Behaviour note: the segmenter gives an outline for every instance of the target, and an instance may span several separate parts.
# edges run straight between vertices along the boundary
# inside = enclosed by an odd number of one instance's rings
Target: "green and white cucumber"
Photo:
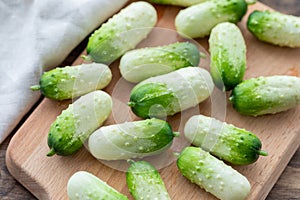
[[[244,39],[242,34],[238,27],[234,24],[229,22],[224,22],[217,25],[213,28],[209,38],[209,48],[211,56],[211,60],[210,69],[212,77],[216,86],[223,90],[232,90],[238,83],[242,82],[245,73],[246,65],[246,47]]]
[[[128,200],[128,198],[124,195],[120,193],[116,190],[100,179],[94,175],[88,172],[84,171],[79,171],[75,173],[69,178],[67,185],[67,190],[68,198],[71,200]]]
[[[171,199],[166,188],[164,183],[158,171],[150,163],[143,161],[139,161],[135,162],[131,161],[130,160],[131,164],[126,173],[126,181],[130,192],[134,198],[136,200],[156,200],[154,199],[161,200],[169,200]]]
[[[216,158],[200,148],[196,147],[186,147],[181,153],[177,161],[177,165],[179,169],[183,176],[184,176],[192,182],[198,185],[206,191],[212,194],[218,198],[222,200],[241,200],[245,199],[250,191],[251,187],[249,182],[246,177],[241,174],[230,166],[225,164],[224,162]]]
[[[247,80],[237,85],[233,90],[230,98],[229,99],[235,109],[242,114],[256,116],[267,114],[272,114],[276,113],[290,109],[300,104],[300,79],[299,77],[280,75],[275,76],[263,77],[254,78]]]
[[[284,14],[279,12],[271,11],[254,11],[248,16],[247,26],[248,30],[256,37],[260,40],[266,42],[276,45],[282,46],[293,47],[300,47],[300,17]]]
[[[223,160],[236,165],[245,165],[250,164],[256,161],[260,155],[266,156],[268,154],[266,152],[261,150],[262,143],[257,136],[251,132],[220,121],[216,119],[202,115],[197,115],[191,117],[186,123],[184,128],[184,132],[185,136],[189,142],[191,142],[194,146],[198,146]]]
[[[51,125],[48,137],[48,145],[51,149],[47,156],[51,156],[55,154],[65,156],[70,155],[74,153],[80,149],[85,141],[93,131],[94,131],[107,119],[111,112],[112,108],[112,100],[110,95],[102,91],[95,91],[85,95],[81,97],[73,103],[69,105],[69,107],[61,113]]]
[[[75,98],[93,91],[102,89],[108,85],[112,79],[112,75],[111,71],[107,65],[95,63],[88,64],[83,64],[75,66],[70,67],[56,68],[45,73],[41,76],[39,85],[32,86],[31,89],[34,90],[41,90],[42,94],[47,97],[52,99],[61,100],[70,99]]]
[[[184,36],[195,38],[199,38],[204,37],[209,35],[213,27],[222,22],[229,22],[236,23],[240,21],[245,14],[247,10],[247,4],[245,0],[211,0],[200,4],[194,5],[184,9],[179,12],[175,19],[175,26],[178,33]]]
[[[147,37],[147,36],[152,29],[156,23],[157,19],[157,14],[155,8],[151,4],[142,1],[138,1],[130,4],[112,17],[90,36],[87,47],[87,52],[88,56],[82,57],[88,60],[93,60],[94,62],[110,64],[122,55],[127,51],[134,48],[140,41]]]
[[[123,55],[120,61],[120,71],[124,79],[130,82],[136,83],[151,77],[168,73],[184,67],[193,66],[198,66],[200,59],[200,53],[197,47],[193,44],[189,42],[178,42],[172,44],[156,47],[151,47],[133,50],[128,52]]]
[[[142,118],[155,117],[163,117],[172,115],[197,105],[209,97],[213,89],[214,85],[211,76],[207,70],[197,67],[187,67],[162,75],[150,78],[143,81],[138,84],[131,90],[130,101],[128,104],[136,115]]]
[[[197,4],[202,3],[209,0],[148,0],[149,2],[158,4],[171,5],[186,7],[187,7]]]
[[[121,160],[133,158],[140,158],[153,155],[156,155],[166,150],[171,146],[174,136],[177,136],[177,133],[173,133],[171,127],[167,122],[158,119],[152,118],[152,119],[130,122],[126,122],[122,124],[116,124],[102,127],[90,135],[88,142],[88,147],[90,152],[95,158],[105,160]]]

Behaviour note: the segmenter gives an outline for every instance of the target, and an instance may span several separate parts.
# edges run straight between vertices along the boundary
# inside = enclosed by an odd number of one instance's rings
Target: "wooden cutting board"
[[[50,125],[61,112],[71,101],[58,102],[53,100],[44,99],[14,136],[9,145],[6,158],[7,166],[12,175],[39,199],[67,199],[66,188],[67,181],[72,174],[80,170],[89,171],[132,199],[128,191],[125,180],[125,173],[100,162],[92,157],[84,147],[77,154],[67,157],[54,156],[46,158],[46,154],[49,150],[47,143],[47,136]],[[230,103],[226,102],[225,94],[215,93],[211,98],[196,107],[167,119],[175,129],[181,131],[185,121],[190,115],[200,113],[215,116],[235,125],[247,129],[256,133],[263,143],[263,149],[269,152],[269,156],[259,158],[256,163],[246,166],[233,167],[248,178],[253,187],[247,199],[256,200],[264,199],[299,146],[300,142],[300,107],[295,108],[278,114],[263,116],[255,118],[241,115],[235,111]],[[281,74],[299,76],[300,70],[300,49],[281,48],[260,42],[247,31],[245,26],[248,14],[255,9],[268,9],[265,5],[258,3],[250,8],[244,19],[238,24],[246,40],[248,65],[245,78]],[[154,161],[160,172],[172,199],[178,200],[185,199],[195,200],[200,199],[211,200],[215,198],[187,180],[180,174],[174,162],[162,168],[158,164]],[[110,65],[114,76],[112,82],[105,90],[114,97],[114,106],[112,114],[105,124],[111,124],[135,118],[125,105],[128,100],[130,88],[134,85],[127,83],[119,77],[118,61]],[[170,42],[181,38],[168,29],[174,29],[174,19],[180,8],[168,6],[156,6],[159,16],[158,27],[164,27],[166,32],[152,37],[160,42]],[[179,150],[184,142],[183,136],[174,142],[172,149]],[[207,49],[207,38],[197,41]],[[78,57],[74,65],[82,63],[82,59]],[[207,65],[208,58],[202,61],[201,65]]]

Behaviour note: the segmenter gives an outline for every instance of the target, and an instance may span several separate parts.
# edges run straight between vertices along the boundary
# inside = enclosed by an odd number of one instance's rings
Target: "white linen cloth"
[[[30,109],[39,98],[40,93],[31,91],[29,86],[37,84],[42,72],[60,64],[67,56],[85,37],[116,12],[128,1],[126,0],[0,0],[0,113],[0,143],[5,139],[22,118]]]

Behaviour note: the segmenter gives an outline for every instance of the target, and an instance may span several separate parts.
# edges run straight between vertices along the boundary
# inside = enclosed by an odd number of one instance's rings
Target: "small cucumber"
[[[230,98],[229,99],[235,109],[242,114],[253,116],[257,116],[267,114],[272,114],[287,110],[295,107],[300,104],[300,77],[278,75],[276,76],[262,77],[254,78],[247,80],[237,85],[233,90]]]
[[[150,163],[143,161],[139,161],[135,162],[131,161],[130,160],[131,164],[126,173],[126,181],[130,192],[134,198],[136,200],[156,200],[154,199],[161,200],[171,200],[168,193],[164,183],[158,171]]]
[[[51,125],[48,137],[48,145],[51,149],[47,156],[51,156],[55,154],[65,156],[70,155],[74,153],[80,149],[85,141],[91,133],[97,129],[107,119],[111,112],[112,108],[112,100],[109,94],[102,91],[95,91],[82,96],[61,113]]]
[[[120,160],[134,158],[141,158],[147,156],[156,155],[164,151],[170,147],[172,143],[174,136],[177,136],[177,133],[173,133],[170,125],[166,122],[162,120],[152,118],[152,119],[131,122],[127,122],[122,124],[116,124],[102,127],[91,134],[89,138],[88,143],[89,150],[94,157],[98,159],[109,160]]]
[[[120,193],[116,190],[91,173],[84,171],[78,171],[72,175],[68,181],[67,186],[67,193],[70,200],[128,200],[128,198],[124,195]]]
[[[156,117],[162,118],[166,116],[174,115],[174,114],[197,105],[209,97],[213,89],[213,82],[209,72],[204,69],[197,67],[187,67],[165,74],[147,79],[141,82],[134,87],[131,92],[129,105],[134,113],[141,118]]]
[[[158,4],[171,5],[186,7],[187,7],[197,4],[202,3],[209,0],[148,0],[149,2]]]
[[[195,45],[189,42],[179,42],[168,45],[157,47],[153,47],[138,49],[130,51],[123,55],[120,61],[120,71],[125,80],[131,82],[136,83],[151,77],[164,74],[185,67],[194,66],[198,66],[200,59],[200,53]]]
[[[256,37],[260,40],[266,42],[276,45],[282,46],[293,47],[300,47],[300,17],[285,14],[277,12],[265,11],[254,11],[248,16],[247,26],[248,30]]]
[[[201,115],[197,115],[190,118],[186,123],[184,129],[185,138],[195,146],[201,147],[201,148],[222,159],[230,163],[237,165],[245,165],[250,164],[256,161],[260,155],[266,156],[268,154],[266,152],[261,150],[262,143],[257,136],[249,131],[234,126],[220,121],[213,118]]]
[[[247,178],[231,167],[227,165],[222,161],[216,158],[200,148],[194,147],[186,147],[181,153],[177,161],[177,165],[179,169],[183,176],[184,176],[192,182],[198,185],[206,191],[212,194],[218,198],[222,200],[241,200],[245,199],[250,191],[251,186]]]
[[[103,63],[110,64],[122,55],[127,51],[134,48],[139,42],[145,38],[152,29],[156,23],[157,19],[157,14],[155,8],[150,4],[146,2],[141,1],[135,2],[126,7],[116,14],[91,35],[88,42],[87,48],[87,52],[88,56],[82,57],[87,60],[92,60],[99,63]]]
[[[210,0],[200,4],[194,5],[184,9],[179,12],[175,19],[175,26],[178,33],[188,37],[195,38],[205,37],[205,36],[209,35],[213,27],[219,23],[224,22],[229,22],[236,23],[240,21],[245,14],[247,10],[247,3],[243,0]]]
[[[238,84],[242,81],[245,73],[246,65],[246,47],[244,39],[241,32],[238,27],[234,24],[229,22],[224,22],[215,26],[212,30],[209,40],[209,47],[211,55],[211,61],[210,68],[212,77],[216,86],[223,90],[231,90]]]
[[[77,66],[60,68],[56,68],[50,71],[44,73],[40,79],[39,85],[35,85],[30,88],[33,90],[41,90],[42,94],[47,97],[53,99],[58,100],[62,100],[75,98],[93,91],[102,89],[108,85],[112,79],[112,75],[111,71],[108,66],[103,64],[92,63],[90,64],[82,64]]]

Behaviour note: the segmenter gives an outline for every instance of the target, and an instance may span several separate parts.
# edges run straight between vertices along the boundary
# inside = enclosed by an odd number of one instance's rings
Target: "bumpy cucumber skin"
[[[134,158],[141,158],[146,156],[155,155],[160,153],[170,147],[172,143],[174,135],[172,131],[171,126],[166,122],[162,120],[153,118],[151,119],[131,122],[127,122],[122,124],[118,124],[107,126],[102,127],[93,133],[89,138],[88,144],[90,153],[98,159],[109,160],[118,160]]]
[[[209,0],[147,0],[152,3],[153,3],[169,5],[174,5],[178,6],[187,7],[197,4],[207,1]]]
[[[268,114],[274,114],[280,112],[285,111],[294,107],[300,104],[300,77],[278,75],[276,76],[262,77],[254,78],[247,80],[237,85],[233,90],[230,99],[229,99],[235,109],[240,113],[245,115],[256,116]]]
[[[158,171],[150,163],[143,161],[132,162],[126,173],[126,181],[130,192],[134,198],[134,199],[139,200],[141,199],[146,200],[152,200],[156,199],[163,200],[170,200],[170,198],[164,183]]]
[[[115,15],[105,23],[97,30],[93,33],[89,39],[87,47],[88,58],[89,57],[94,61],[99,63],[103,63],[110,64],[122,55],[127,51],[134,48],[139,42],[145,38],[152,29],[156,23],[157,19],[157,14],[155,8],[149,3],[140,1],[132,3],[128,6]]]
[[[258,11],[256,10],[251,13],[248,18],[247,25],[248,30],[256,37],[260,40],[269,43],[280,46],[295,47],[300,47],[300,17],[285,14],[277,12],[265,11]]]
[[[133,50],[128,52],[124,54],[120,61],[120,71],[123,77],[128,81],[135,83],[142,81],[153,76],[161,75],[185,67],[194,66],[198,66],[200,59],[200,54],[197,46],[189,42],[178,42],[172,44],[156,47],[151,47]]]
[[[213,118],[201,115],[197,115],[190,118],[186,123],[184,128],[184,132],[186,139],[194,145],[202,148],[208,151],[212,154],[218,157],[223,160],[235,165],[247,165],[255,162],[259,157],[262,144],[257,136],[251,132],[220,121]],[[210,139],[214,140],[214,142],[210,143]]]
[[[59,100],[71,99],[88,93],[92,91],[102,89],[108,85],[112,79],[112,75],[111,71],[108,66],[103,64],[92,63],[90,64],[84,64],[76,66],[71,67],[57,68],[47,72],[43,74],[40,80],[40,84],[39,88],[44,96],[52,99]]]
[[[182,10],[179,12],[175,19],[175,26],[178,33],[184,36],[195,38],[200,38],[209,35],[213,27],[219,23],[224,22],[229,22],[236,23],[240,21],[247,11],[247,3],[243,0],[211,0],[206,2],[195,5]]]
[[[70,177],[70,178],[67,185],[67,193],[70,200],[128,200],[128,198],[124,195],[120,193],[97,177],[92,174],[88,172],[82,171],[78,171]]]
[[[192,182],[198,185],[221,200],[241,200],[245,199],[250,191],[251,186],[247,178],[235,170],[230,166],[226,165],[225,163],[199,148],[195,147],[186,147],[181,153],[177,161],[177,165],[179,169],[183,176],[184,176]]]
[[[49,157],[55,154],[59,155],[64,156],[70,155],[76,152],[82,147],[84,142],[92,132],[98,128],[107,118],[111,112],[112,106],[112,101],[110,96],[106,93],[102,91],[95,91],[85,95],[81,97],[72,104],[70,104],[68,108],[61,113],[51,125],[50,130],[48,136],[48,145],[51,150],[48,154]]]
[[[211,57],[211,65],[210,63],[211,74],[215,84],[220,89],[228,91],[233,89],[236,85],[242,82],[245,72],[246,66],[246,47],[244,39],[239,29],[235,24],[227,22],[223,22],[214,27],[210,35],[209,42]]]
[[[168,89],[166,85],[161,83],[147,83],[135,88],[131,93],[129,106],[130,105],[133,112],[138,116],[145,119],[154,116],[159,118],[163,118],[167,115],[171,115],[175,114],[174,108],[180,107],[179,102],[174,93]]]
[[[134,87],[131,92],[129,105],[134,113],[141,118],[156,117],[160,118],[173,115],[177,113],[197,105],[209,97],[213,89],[213,82],[209,73],[204,69],[197,67],[186,67],[167,74],[149,78],[141,82]]]

